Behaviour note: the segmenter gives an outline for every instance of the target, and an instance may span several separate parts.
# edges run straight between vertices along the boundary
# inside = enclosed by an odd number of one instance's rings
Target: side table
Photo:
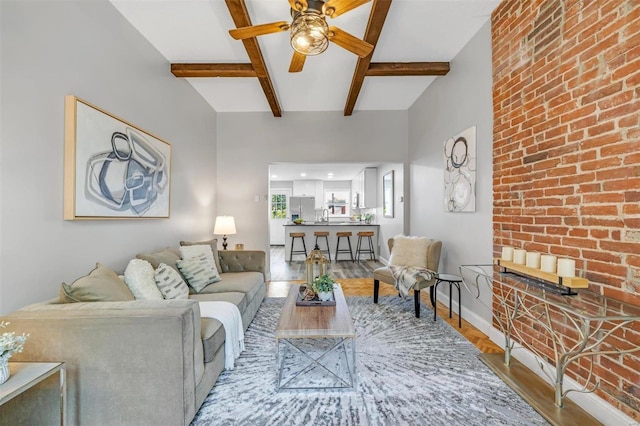
[[[434,307],[434,322],[437,317],[437,311],[435,307],[437,299],[437,288],[440,283],[449,283],[449,318],[452,318],[452,287],[455,286],[458,292],[458,325],[461,329],[461,303],[460,286],[462,282],[462,277],[450,274],[438,274],[436,278],[436,282],[433,288],[433,292],[431,293],[432,299],[432,303]]]
[[[60,421],[62,426],[66,425],[66,367],[65,363],[18,362],[9,362],[11,375],[7,381],[0,386],[0,406],[58,372],[60,377]]]

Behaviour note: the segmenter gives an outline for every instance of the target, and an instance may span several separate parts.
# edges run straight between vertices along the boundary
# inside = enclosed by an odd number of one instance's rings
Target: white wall
[[[136,253],[177,245],[180,239],[211,238],[215,215],[216,157],[216,114],[186,81],[177,79],[170,74],[168,62],[106,1],[1,1],[0,5],[1,27],[1,68],[0,217],[0,314],[57,295],[61,281],[70,282],[91,270],[97,261],[120,271]],[[63,163],[64,97],[68,94],[76,95],[172,143],[173,149],[171,205],[171,218],[158,220],[63,221]]]
[[[284,162],[317,162],[321,163],[350,162],[396,162],[405,163],[408,151],[408,111],[368,111],[356,112],[353,116],[344,117],[341,112],[309,112],[285,113],[282,118],[275,118],[269,113],[218,113],[218,120],[218,197],[218,212],[235,216],[238,234],[229,237],[231,244],[244,243],[246,249],[258,249],[268,251],[267,218],[268,169],[269,163]]]
[[[375,223],[380,224],[380,233],[378,241],[379,247],[379,256],[387,262],[390,255],[387,242],[389,238],[399,235],[408,233],[408,225],[409,221],[407,217],[405,222],[405,202],[404,167],[402,163],[386,163],[378,166],[377,179],[377,184],[376,182],[378,206],[375,210]],[[392,170],[394,173],[394,218],[387,218],[383,216],[383,177]]]
[[[411,194],[410,233],[442,240],[443,244],[440,272],[459,274],[459,264],[491,263],[492,259],[492,91],[492,62],[490,25],[488,21],[451,63],[451,71],[447,76],[439,78],[425,91],[409,110],[409,146]],[[474,125],[477,127],[476,213],[455,213],[443,212],[443,144],[445,140]],[[462,291],[463,316],[488,334],[491,314],[481,303],[489,303],[491,294],[484,294],[481,301],[473,299],[469,293]],[[447,294],[446,286],[442,286],[437,293]]]

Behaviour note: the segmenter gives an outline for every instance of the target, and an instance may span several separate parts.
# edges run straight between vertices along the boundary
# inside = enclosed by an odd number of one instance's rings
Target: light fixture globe
[[[290,41],[293,49],[298,52],[304,55],[311,56],[320,54],[327,49],[329,42],[328,36],[329,30],[328,26],[322,14],[312,10],[308,10],[304,12],[297,13],[291,25],[290,31],[291,35]]]

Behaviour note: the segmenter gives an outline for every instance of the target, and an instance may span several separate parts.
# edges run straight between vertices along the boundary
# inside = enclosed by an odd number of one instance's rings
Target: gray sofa
[[[210,285],[197,294],[191,294],[189,299],[171,300],[139,300],[115,302],[94,302],[62,303],[57,298],[25,307],[0,319],[11,322],[11,330],[30,333],[24,352],[15,355],[10,361],[64,361],[67,365],[67,425],[188,425],[212,388],[224,367],[225,329],[218,320],[200,317],[199,300],[226,301],[234,303],[240,310],[245,330],[250,324],[266,294],[265,273],[265,253],[261,251],[220,251],[218,255],[222,281]],[[48,394],[55,393],[56,380],[50,380],[28,397],[17,399],[0,407],[0,416],[3,424],[59,424],[59,414],[54,410],[41,409]]]

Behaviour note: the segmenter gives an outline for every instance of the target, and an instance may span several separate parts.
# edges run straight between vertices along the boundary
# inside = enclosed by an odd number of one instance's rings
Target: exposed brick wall
[[[640,0],[504,0],[492,15],[494,130],[493,170],[494,208],[494,253],[499,258],[501,246],[508,245],[575,259],[577,274],[588,279],[592,291],[640,306]],[[595,371],[602,384],[599,395],[640,422],[640,355],[621,357],[597,357]],[[620,345],[640,344],[640,324],[618,333]],[[523,337],[543,346],[549,342],[530,332],[531,324],[523,325]],[[570,369],[568,375],[579,381],[587,372],[580,363]]]

